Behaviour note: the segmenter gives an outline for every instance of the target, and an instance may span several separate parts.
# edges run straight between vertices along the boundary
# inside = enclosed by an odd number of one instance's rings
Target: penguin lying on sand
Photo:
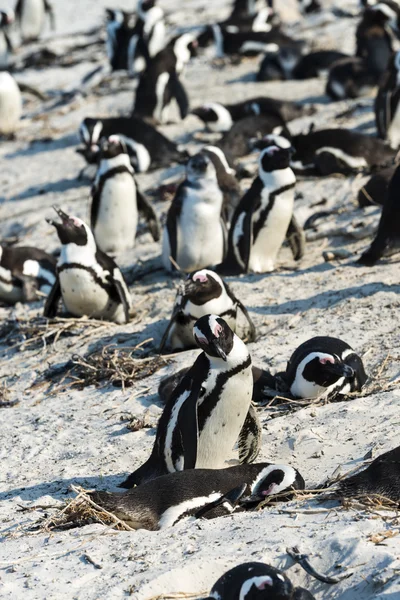
[[[49,16],[51,28],[55,30],[55,18],[53,8],[51,4],[48,0],[18,0],[15,9],[16,20],[20,29],[21,38],[24,43],[31,42],[37,40],[42,32],[44,26],[44,22],[46,14]]]
[[[13,10],[7,11],[0,10],[0,69],[7,69],[9,65],[9,56],[12,52],[13,48],[10,38],[8,34],[8,30],[10,26],[14,20],[14,14]]]
[[[232,331],[223,319],[215,315],[209,315],[199,318],[192,330],[196,343],[203,351],[175,389],[167,402],[159,421],[154,445],[150,458],[124,481],[121,486],[129,488],[168,473],[197,468],[221,468],[230,457],[234,444],[238,440],[240,462],[253,462],[259,451],[261,428],[255,411],[251,405],[251,399],[253,383],[252,377],[251,360],[247,347]]]
[[[12,137],[16,132],[22,112],[22,99],[19,87],[11,74],[6,71],[0,71],[0,136]]]
[[[375,103],[375,116],[378,134],[382,139],[387,140],[392,148],[397,149],[400,145],[400,50],[392,56],[389,64],[388,69],[381,81]]]
[[[177,293],[171,319],[161,341],[159,353],[167,346],[172,351],[188,349],[196,347],[193,331],[193,326],[196,320],[207,314],[216,314],[223,318],[232,330],[236,333],[239,314],[241,312],[247,320],[249,327],[248,342],[255,341],[255,328],[246,308],[236,297],[223,279],[216,273],[210,270],[204,269],[189,274]]]
[[[315,600],[314,596],[304,588],[294,587],[285,573],[273,567],[263,563],[253,562],[248,562],[237,566],[231,569],[221,576],[213,586],[209,596],[202,600]]]
[[[195,115],[202,120],[209,131],[216,132],[225,132],[230,130],[234,122],[251,115],[265,115],[276,114],[281,117],[284,122],[304,116],[314,114],[315,110],[313,106],[299,104],[294,102],[274,99],[269,97],[256,97],[245,101],[229,105],[224,105],[217,102],[209,102],[192,110],[191,113]]]
[[[187,153],[180,151],[175,143],[167,138],[153,126],[139,118],[132,116],[131,117],[99,118],[85,118],[80,125],[79,134],[85,149],[77,149],[90,165],[98,162],[100,148],[98,143],[102,137],[107,138],[112,135],[119,135],[126,145],[132,165],[136,172],[145,172],[151,169],[170,167],[172,163],[181,162],[187,159]]]
[[[348,174],[361,171],[368,171],[374,168],[381,168],[391,165],[395,157],[395,152],[381,140],[351,130],[336,128],[338,129],[325,129],[292,136],[291,141],[295,151],[291,165],[296,174],[328,176],[333,173],[339,173]]]
[[[371,266],[384,257],[388,257],[400,252],[400,198],[399,194],[400,180],[400,167],[397,167],[390,182],[387,194],[384,200],[382,211],[377,233],[369,249],[363,253],[358,262],[367,266]]]
[[[349,58],[349,56],[341,52],[334,50],[324,50],[320,51],[312,52],[301,57],[293,69],[291,74],[292,78],[300,80],[319,77],[323,75],[339,60]]]
[[[383,454],[376,458],[367,468],[360,472],[341,481],[340,484],[340,492],[346,497],[358,497],[362,496],[369,497],[376,495],[386,498],[394,502],[400,503],[400,445],[394,449]]]
[[[91,226],[98,248],[104,252],[117,253],[134,247],[138,220],[138,210],[142,211],[147,220],[154,241],[158,241],[160,237],[160,228],[157,216],[153,208],[138,189],[134,177],[134,173],[126,147],[124,143],[119,136],[114,135],[103,141],[100,152],[100,162],[92,189]]]
[[[363,207],[371,205],[383,205],[388,192],[390,182],[396,170],[396,165],[382,170],[372,176],[360,189],[358,193],[358,202],[360,207]]]
[[[52,220],[47,221],[56,228],[62,246],[60,256],[57,263],[57,279],[47,299],[44,310],[44,316],[51,318],[56,316],[59,302],[61,297],[67,310],[74,315],[80,317],[85,315],[93,318],[110,320],[119,323],[127,323],[132,309],[132,300],[126,283],[121,272],[113,259],[97,248],[92,232],[86,224],[78,218],[69,216],[61,210],[55,209],[62,223]]]
[[[215,167],[209,157],[202,151],[188,160],[186,170],[186,178],[179,186],[168,212],[166,225],[164,229],[163,239],[162,258],[165,269],[169,271],[175,269],[174,262],[178,265],[182,271],[191,272],[221,262],[225,253],[225,225],[222,219],[221,214],[223,203],[223,194],[219,186]]]
[[[298,63],[301,57],[301,48],[290,46],[280,46],[266,52],[258,70],[256,77],[256,81],[260,82],[265,81],[283,80],[288,80],[292,78],[293,70]]]
[[[127,492],[121,493],[91,492],[90,495],[94,502],[120,518],[132,528],[137,529],[159,530],[172,526],[181,519],[188,516],[212,518],[254,508],[266,499],[278,495],[277,500],[289,500],[295,490],[303,490],[305,486],[303,478],[297,470],[287,465],[263,463],[248,465],[240,465],[222,469],[195,469],[170,473],[144,483]]]
[[[293,216],[294,200],[295,176],[290,167],[290,160],[292,153],[291,143],[285,138],[272,135],[263,139],[264,147],[259,158],[259,174],[255,179],[251,187],[243,197],[235,212],[229,233],[228,252],[227,259],[216,269],[223,273],[246,273],[251,272],[262,273],[274,270],[277,254],[287,236],[290,243],[296,260],[300,259],[303,253],[304,239]]]
[[[39,249],[27,247],[10,247],[0,246],[0,301],[10,304],[14,304],[17,302],[30,302],[38,299],[37,290],[48,295],[56,279],[56,258]]]

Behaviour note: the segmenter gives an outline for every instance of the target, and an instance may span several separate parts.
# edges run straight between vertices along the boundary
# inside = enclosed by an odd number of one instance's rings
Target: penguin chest
[[[116,310],[116,304],[110,297],[107,290],[97,280],[92,268],[86,267],[79,268],[73,267],[71,268],[66,268],[60,272],[59,277],[63,301],[68,311],[77,316],[89,316],[94,318],[98,318],[110,316]]]
[[[396,107],[395,113],[393,118],[388,128],[387,134],[387,138],[391,147],[394,149],[398,149],[400,145],[400,101]]]
[[[223,468],[226,461],[232,457],[232,451],[243,425],[250,406],[253,384],[251,365],[238,374],[227,378],[216,399],[212,390],[208,393],[198,409],[200,423],[200,417],[205,418],[203,426],[199,432],[199,440],[196,464],[196,468]]]
[[[274,270],[276,258],[280,248],[284,242],[285,238],[293,212],[294,202],[294,188],[290,188],[274,196],[267,190],[262,191],[261,206],[254,212],[252,220],[253,234],[253,244],[250,251],[249,270],[256,273],[268,272]]]
[[[21,35],[24,40],[33,40],[38,38],[41,32],[43,26],[45,13],[44,10],[44,0],[23,0],[22,5],[22,10],[20,18]]]
[[[20,91],[17,84],[11,75],[7,72],[0,72],[0,134],[11,134],[15,131],[22,112],[22,101]]]
[[[94,234],[98,247],[105,252],[117,253],[134,247],[138,218],[135,182],[129,173],[120,173],[111,178],[106,180],[102,188],[99,201],[98,213],[94,227]]]
[[[205,202],[194,202],[190,201],[184,204],[183,209],[178,223],[177,232],[178,237],[177,242],[177,262],[184,271],[188,272],[203,268],[222,262],[224,245],[223,232],[220,220],[220,208]]]

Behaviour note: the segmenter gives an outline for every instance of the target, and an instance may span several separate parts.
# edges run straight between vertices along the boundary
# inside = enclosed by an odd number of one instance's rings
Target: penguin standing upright
[[[208,156],[215,167],[218,185],[223,194],[223,199],[222,216],[228,228],[229,226],[235,210],[241,198],[241,190],[240,185],[235,176],[235,170],[229,166],[227,159],[222,149],[216,146],[206,146],[202,149],[202,153]]]
[[[317,336],[301,344],[292,355],[287,364],[286,372],[281,375],[291,394],[298,398],[311,398],[322,397],[326,399],[331,399],[336,396],[342,395],[361,390],[367,379],[362,360],[358,354],[345,342],[340,339],[326,336]]]
[[[199,468],[220,469],[230,457],[234,444],[239,439],[239,457],[241,462],[252,462],[258,454],[261,430],[256,413],[251,406],[253,381],[250,355],[244,342],[235,335],[223,319],[215,315],[205,315],[195,323],[193,332],[197,345],[203,350],[192,367],[182,379],[168,400],[158,423],[156,438],[150,458],[138,469],[127,478],[122,487],[129,487],[170,472]],[[248,417],[244,435],[240,434]],[[249,419],[253,425],[249,427]]]
[[[163,50],[166,40],[166,29],[163,10],[155,4],[153,0],[148,0],[138,5],[138,19],[132,31],[132,36],[129,43],[128,52],[128,70],[131,75],[135,76],[141,73],[146,67],[148,60]]]
[[[276,500],[289,500],[295,490],[303,490],[305,486],[304,480],[299,472],[291,466],[282,464],[258,463],[256,464],[239,465],[223,469],[196,469],[173,472],[143,483],[125,493],[113,493],[98,491],[90,492],[91,498],[99,505],[120,518],[133,529],[161,530],[171,526],[183,518],[190,516],[209,519],[248,509],[252,510],[267,499],[277,495]]]
[[[47,299],[44,310],[44,317],[56,317],[59,300],[62,299],[67,310],[77,317],[86,316],[113,321],[120,324],[128,322],[132,305],[132,300],[126,283],[120,270],[114,260],[97,248],[93,235],[89,227],[78,218],[69,216],[60,209],[55,209],[62,223],[52,220],[47,221],[56,228],[62,246],[60,256],[57,263],[57,279]]]
[[[387,140],[392,148],[397,149],[400,145],[400,50],[391,57],[387,72],[381,81],[378,91],[375,103],[375,115],[378,134],[382,139]]]
[[[127,70],[129,65],[129,49],[134,32],[131,14],[119,9],[106,9],[106,19],[107,17],[106,30],[107,35],[106,42],[106,50],[110,65],[112,71],[123,70]]]
[[[6,71],[0,71],[0,135],[9,136],[13,136],[17,128],[22,112],[22,99],[19,87],[11,74]]]
[[[10,38],[8,34],[8,29],[14,20],[14,12],[10,10],[11,11],[0,11],[0,70],[7,69],[9,65],[9,56],[13,49],[12,44]]]
[[[164,230],[162,256],[164,266],[168,271],[173,270],[174,266],[169,257],[179,266],[182,271],[189,272],[216,264],[223,260],[225,249],[225,227],[221,215],[223,200],[223,194],[219,187],[215,168],[212,162],[206,154],[199,152],[188,161],[186,171],[186,179],[179,186],[168,212],[166,225]]]
[[[197,42],[193,34],[186,33],[173,39],[162,51],[148,61],[147,67],[141,74],[136,92],[133,110],[133,114],[144,118],[151,118],[159,122],[167,122],[171,102],[175,99],[178,105],[181,118],[183,119],[188,115],[189,103],[186,91],[179,77],[191,57],[197,53]]]
[[[398,191],[400,184],[400,167],[398,166],[395,171],[389,185],[388,191],[384,201],[377,233],[370,247],[363,253],[358,262],[367,266],[373,266],[380,258],[390,256],[400,251],[400,204]]]
[[[274,270],[277,255],[287,235],[291,230],[290,226],[294,219],[293,215],[294,201],[295,176],[290,167],[290,161],[292,150],[290,142],[286,138],[271,135],[264,139],[265,149],[260,153],[259,162],[259,174],[240,202],[235,212],[229,234],[228,255],[221,267],[224,272],[251,272],[262,273]],[[294,252],[296,260],[302,256],[302,249],[297,248]]]
[[[309,592],[303,588],[293,586],[286,574],[278,569],[263,563],[255,562],[248,562],[237,566],[231,569],[221,576],[213,586],[209,596],[203,600],[315,600],[314,596]]]
[[[37,291],[44,294],[48,294],[56,280],[56,258],[39,249],[27,247],[10,247],[0,246],[0,300],[12,305],[18,302],[30,302],[38,299]]]
[[[203,269],[188,275],[186,280],[178,291],[171,319],[161,341],[159,352],[161,352],[166,345],[173,351],[197,347],[193,334],[193,326],[196,320],[205,315],[213,313],[223,317],[232,330],[236,333],[238,316],[241,311],[247,320],[249,327],[249,341],[255,341],[255,328],[246,308],[237,298],[223,279],[215,272],[207,269]]]
[[[91,226],[98,248],[104,252],[117,253],[134,247],[138,218],[138,208],[140,207],[145,214],[154,240],[158,241],[160,237],[160,231],[157,217],[152,207],[137,188],[132,167],[125,145],[119,136],[114,135],[103,141],[100,153],[100,162],[92,189]]]
[[[24,43],[37,40],[42,32],[44,25],[45,16],[48,14],[50,19],[50,23],[53,30],[55,29],[55,19],[52,4],[47,0],[18,0],[15,9],[16,18],[19,24],[21,34],[21,38]]]

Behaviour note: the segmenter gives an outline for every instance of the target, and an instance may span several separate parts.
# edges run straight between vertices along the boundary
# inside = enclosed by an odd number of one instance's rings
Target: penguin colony
[[[169,321],[161,326],[153,348],[160,353],[200,350],[190,367],[175,370],[160,382],[159,395],[163,408],[146,459],[141,465],[132,447],[132,472],[119,483],[127,492],[90,491],[92,500],[134,529],[161,530],[189,517],[210,519],[257,509],[266,501],[286,503],[307,487],[300,470],[282,462],[255,462],[262,448],[262,407],[276,395],[297,402],[349,401],[364,390],[368,379],[355,331],[348,330],[343,340],[329,335],[329,308],[325,332],[303,332],[302,342],[281,357],[287,369],[275,372],[252,363],[252,344],[260,339],[256,313],[241,301],[241,281],[256,281],[281,268],[281,249],[288,245],[295,261],[284,265],[287,270],[299,269],[308,251],[303,219],[296,217],[297,183],[305,178],[370,176],[357,195],[360,208],[373,204],[382,206],[378,229],[356,262],[369,267],[400,252],[400,167],[396,167],[400,141],[400,4],[392,0],[362,3],[354,15],[336,13],[335,18],[357,18],[354,56],[333,48],[310,51],[305,40],[287,35],[277,2],[236,0],[224,21],[175,29],[156,0],[140,0],[132,13],[115,8],[106,9],[104,75],[111,78],[122,72],[136,92],[125,116],[86,114],[79,125],[80,146],[76,149],[87,164],[80,177],[91,182],[84,220],[82,206],[66,211],[61,193],[55,209],[57,220],[48,212],[46,222],[55,228],[59,248],[52,253],[5,239],[0,246],[0,300],[5,307],[34,302],[48,320],[60,316],[109,321],[125,328],[136,313],[136,299],[118,259],[134,253],[140,258],[143,234],[160,249],[156,271],[173,287],[180,278]],[[185,73],[191,60],[208,60],[226,68],[245,57],[254,81],[263,82],[326,78],[326,97],[333,101],[374,95],[374,136],[338,126],[334,119],[315,131],[311,121],[319,105],[268,96],[268,84],[256,96],[226,104],[216,97],[200,103],[186,92]],[[24,46],[38,40],[49,24],[56,31],[55,10],[47,0],[18,0],[14,11],[0,10],[0,134],[5,142],[21,133],[25,84],[17,82],[18,68],[13,56],[15,39]],[[303,600],[315,598],[307,589],[294,586],[285,573],[270,565],[250,561],[233,567],[212,586],[208,598],[218,600],[270,599]],[[343,498],[379,495],[396,504],[400,503],[399,447],[379,455],[363,470],[341,480],[335,490]],[[192,119],[201,130],[186,148],[158,129],[173,119]],[[297,1],[303,22],[329,11],[317,0]],[[141,173],[172,168],[173,176],[161,174],[157,190],[142,189]],[[95,86],[90,75],[80,85],[87,95]],[[164,192],[172,198],[163,208],[149,195],[162,197]],[[297,119],[307,119],[308,130],[291,124]]]

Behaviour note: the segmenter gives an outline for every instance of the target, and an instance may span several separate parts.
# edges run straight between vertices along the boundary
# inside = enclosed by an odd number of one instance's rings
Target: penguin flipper
[[[196,465],[198,441],[198,424],[197,403],[201,386],[201,381],[198,383],[192,381],[192,388],[189,395],[183,403],[179,411],[178,418],[178,424],[182,446],[184,461],[184,470],[190,469],[194,469]]]
[[[182,379],[187,373],[191,367],[185,367],[172,375],[165,378],[161,380],[158,389],[158,393],[161,400],[165,405],[173,392]]]
[[[207,513],[228,503],[231,509],[226,509],[227,514],[231,514],[239,502],[246,490],[248,484],[241,484],[227,493],[221,496],[216,500],[205,505],[198,511],[194,515],[196,518],[211,518],[211,514],[207,517],[206,517]]]
[[[56,316],[59,302],[61,298],[61,288],[58,276],[46,300],[44,308],[44,314],[43,312],[44,317],[49,318],[53,318]]]
[[[176,99],[179,109],[181,119],[185,119],[189,111],[189,101],[187,93],[177,74],[175,73],[170,77],[169,84],[172,95]]]
[[[306,240],[304,231],[293,214],[286,234],[286,238],[291,249],[293,256],[296,261],[300,260],[304,255],[305,247]]]
[[[146,221],[154,241],[159,241],[161,236],[159,220],[155,212],[153,207],[145,196],[142,194],[137,185],[136,186],[136,191],[137,203],[138,211],[142,214]]]
[[[247,341],[250,342],[254,342],[256,338],[256,333],[255,326],[246,308],[243,304],[234,294],[231,289],[226,282],[224,282],[227,293],[234,303],[236,303],[239,308],[248,322],[250,328]]]
[[[128,323],[130,318],[130,304],[128,299],[129,293],[121,272],[120,272],[119,268],[115,268],[113,272],[113,284],[124,310],[125,322]]]
[[[185,193],[184,188],[184,184],[180,184],[177,190],[168,212],[166,226],[168,234],[168,238],[170,249],[170,255],[172,259],[176,262],[177,254],[178,250],[177,245],[177,222],[180,216],[184,199]],[[175,267],[172,263],[172,268],[175,269]]]
[[[49,16],[51,29],[54,31],[56,27],[55,20],[55,16],[52,4],[47,0],[44,0],[44,5],[45,11]]]
[[[100,202],[100,194],[99,187],[94,182],[91,189],[92,200],[90,210],[90,226],[93,231],[97,221]]]
[[[239,455],[239,459],[240,463],[251,463],[256,459],[260,451],[262,428],[255,409],[253,405],[251,404],[244,423],[239,435],[238,441]]]

